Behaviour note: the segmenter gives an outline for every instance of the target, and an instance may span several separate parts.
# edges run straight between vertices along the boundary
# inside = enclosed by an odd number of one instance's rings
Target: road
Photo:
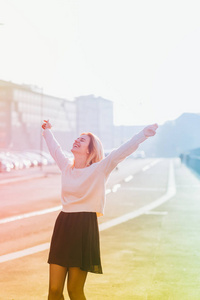
[[[199,261],[200,251],[198,233],[200,226],[199,210],[200,206],[198,193],[200,189],[200,180],[176,159],[135,159],[130,158],[119,164],[119,169],[112,172],[107,185],[107,201],[105,215],[99,219],[103,271],[104,275],[89,274],[85,290],[88,299],[96,300],[105,299],[181,299],[200,299],[199,280]],[[60,208],[60,174],[56,166],[31,175],[25,173],[21,181],[18,175],[17,181],[0,183],[0,278],[0,300],[39,300],[47,299],[48,279],[48,266],[46,262],[48,254],[48,247],[56,217]],[[53,212],[47,210],[56,208]]]

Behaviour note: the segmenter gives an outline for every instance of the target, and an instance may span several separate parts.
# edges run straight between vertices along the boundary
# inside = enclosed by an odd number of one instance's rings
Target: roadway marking
[[[143,167],[142,170],[142,171],[146,171],[147,170],[162,160],[163,159],[156,159],[156,160],[152,162],[148,165]]]
[[[18,258],[19,258],[33,254],[49,249],[50,245],[50,243],[45,243],[43,244],[29,248],[19,251],[4,255],[0,256],[0,263],[12,260]]]
[[[113,194],[114,193],[118,191],[117,190],[121,187],[121,184],[115,184],[112,189]]]
[[[168,183],[167,192],[162,196],[153,202],[137,210],[126,214],[106,222],[99,225],[100,231],[105,230],[112,227],[127,221],[133,219],[146,213],[146,212],[151,210],[159,206],[170,199],[175,196],[176,192],[175,179],[174,174],[174,170],[172,161],[170,161],[169,170]]]
[[[122,189],[126,190],[141,191],[164,191],[167,189],[165,188],[147,188],[133,187],[122,187]]]
[[[106,189],[105,195],[106,193],[106,195],[112,192],[112,190],[110,189]]]
[[[132,180],[133,179],[133,175],[131,175],[127,177],[123,180],[126,182],[128,182]]]
[[[173,163],[174,162],[170,161],[169,170],[168,183],[167,192],[162,196],[153,202],[135,211],[126,214],[103,223],[99,225],[99,231],[102,231],[108,229],[112,227],[128,221],[135,218],[147,213],[149,211],[161,205],[176,195],[176,189],[174,172]],[[19,251],[4,255],[0,256],[0,263],[8,261],[22,257],[49,249],[50,243],[46,243],[33,247],[29,248]]]
[[[150,165],[146,165],[148,166],[144,166],[142,169],[142,171],[145,171],[149,169],[150,167]]]
[[[177,185],[177,188],[200,188],[200,185]]]
[[[62,205],[58,206],[42,210],[38,211],[36,211],[19,215],[5,218],[4,219],[0,219],[0,224],[2,224],[15,221],[20,220],[27,218],[36,216],[45,214],[50,213],[61,210],[62,209]],[[106,195],[110,193],[112,191],[111,189],[107,189],[106,191]]]
[[[147,215],[166,215],[169,213],[166,211],[148,211],[144,213]]]
[[[38,211],[36,211],[19,215],[0,219],[0,224],[4,224],[6,223],[15,221],[20,220],[27,218],[32,217],[49,213],[61,210],[62,208],[61,204],[60,206],[58,206],[42,210]],[[115,193],[121,186],[121,184],[116,184],[111,188],[113,189],[106,189],[105,195],[106,193],[106,195],[112,192]],[[148,169],[152,166],[159,162],[162,159],[156,159],[156,160],[147,165]],[[130,181],[133,177],[132,175],[129,176],[124,179],[125,183],[126,182]],[[143,170],[144,168],[141,170]]]
[[[62,209],[62,205],[58,206],[42,210],[38,211],[36,211],[32,212],[19,215],[6,218],[2,219],[0,219],[0,224],[6,223],[14,221],[23,219],[31,217],[45,214],[57,211]]]

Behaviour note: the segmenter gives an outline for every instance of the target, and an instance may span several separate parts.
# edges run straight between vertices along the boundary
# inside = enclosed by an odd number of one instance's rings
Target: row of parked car
[[[19,170],[33,167],[50,165],[56,163],[48,152],[36,150],[26,151],[4,151],[0,150],[0,172],[9,172],[13,170]]]
[[[0,172],[9,172],[13,170],[19,170],[33,167],[51,165],[56,163],[50,154],[44,151],[37,150],[23,151],[6,151],[1,150],[0,153]],[[137,151],[131,155],[135,158],[145,158],[145,154],[144,151]],[[72,153],[66,152],[68,151],[63,151],[66,156],[70,158],[74,157],[73,156]],[[109,150],[105,151],[105,156],[109,155],[111,151],[112,150]]]

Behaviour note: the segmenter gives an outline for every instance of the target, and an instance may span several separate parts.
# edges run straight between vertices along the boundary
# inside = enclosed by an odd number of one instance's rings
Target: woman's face
[[[88,154],[88,148],[90,141],[90,137],[87,135],[82,135],[76,139],[73,144],[73,146],[71,150],[72,153],[87,154]]]

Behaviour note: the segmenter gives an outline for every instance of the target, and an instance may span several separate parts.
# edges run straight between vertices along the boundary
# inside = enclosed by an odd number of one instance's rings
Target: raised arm
[[[143,142],[148,138],[155,135],[158,127],[157,123],[146,127],[140,132],[132,137],[132,138],[123,144],[118,148],[113,150],[109,155],[100,162],[101,167],[102,167],[105,173],[107,177],[113,169],[117,166],[117,164],[124,160],[125,158],[134,152],[138,148],[139,144]]]
[[[54,159],[61,171],[62,169],[67,163],[68,165],[69,160],[65,155],[62,150],[61,147],[55,138],[51,130],[51,125],[49,122],[49,121],[44,120],[42,127],[44,129],[43,134],[44,137],[48,148],[51,155]]]

